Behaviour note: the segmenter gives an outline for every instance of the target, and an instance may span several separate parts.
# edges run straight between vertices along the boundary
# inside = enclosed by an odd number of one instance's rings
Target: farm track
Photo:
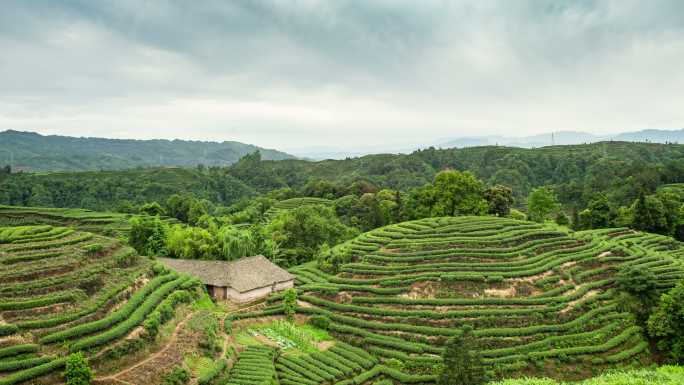
[[[120,370],[119,372],[100,377],[96,376],[95,381],[101,383],[105,383],[113,381],[125,384],[137,385],[123,379],[123,377],[147,365],[151,362],[162,358],[165,360],[161,364],[164,366],[170,366],[166,356],[167,352],[174,347],[178,340],[180,334],[187,323],[199,311],[194,311],[189,313],[177,324],[168,340],[159,351],[152,354],[143,360],[127,368]],[[232,341],[232,337],[225,334],[223,324],[226,316],[256,308],[263,307],[263,303],[258,304],[230,311],[224,314],[221,320],[221,334],[223,338],[222,350],[219,356],[224,357],[227,350]],[[232,360],[229,360],[229,367],[232,366]]]
[[[178,339],[179,334],[186,324],[197,312],[191,312],[184,317],[175,327],[169,339],[160,350],[154,353],[145,359],[131,366],[116,373],[101,377],[95,377],[95,381],[102,382],[114,381],[129,384],[131,383],[120,378],[119,378],[129,373],[146,365],[152,361],[156,360],[164,356],[165,353],[174,346]]]

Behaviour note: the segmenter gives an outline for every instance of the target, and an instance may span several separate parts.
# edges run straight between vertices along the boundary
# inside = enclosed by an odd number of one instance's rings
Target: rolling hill
[[[275,379],[282,385],[309,384],[433,384],[446,341],[471,325],[491,378],[546,376],[561,380],[585,379],[604,369],[650,365],[655,362],[650,346],[631,315],[619,307],[615,278],[627,266],[655,273],[659,289],[667,290],[684,277],[684,245],[667,237],[617,228],[572,232],[548,225],[495,217],[443,217],[404,222],[373,230],[335,247],[317,262],[291,267],[298,280],[295,323],[283,322],[283,294],[272,295],[265,302],[240,306],[207,304],[197,280],[162,268],[106,234],[124,234],[129,216],[80,210],[0,207],[0,314],[0,385],[32,382],[59,383],[68,352],[84,351],[101,383],[139,382],[152,371],[157,382],[179,362],[189,367],[198,384],[254,384]],[[217,322],[197,326],[198,318],[222,319],[222,343],[205,353],[208,338],[219,334]],[[282,202],[273,212],[324,201],[296,199]],[[161,328],[155,319],[170,323],[160,340]],[[327,320],[326,325],[315,327],[314,318]],[[149,352],[144,346],[161,343]]]
[[[133,140],[94,138],[81,138],[51,135],[46,136],[35,133],[8,130],[0,133],[0,164],[11,164],[15,170],[34,171],[80,171],[129,169],[139,167],[172,167],[176,166],[191,167],[201,164],[208,166],[226,166],[236,162],[243,156],[259,150],[263,158],[271,160],[292,159],[291,155],[282,152],[233,141],[217,142],[173,140]]]
[[[55,382],[58,374],[62,372],[69,352],[84,351],[93,365],[115,361],[122,356],[118,349],[126,349],[129,355],[145,345],[133,345],[135,329],[138,336],[153,335],[157,331],[145,321],[158,316],[162,305],[170,309],[171,313],[163,317],[173,316],[173,308],[197,298],[198,281],[160,268],[147,258],[137,256],[134,250],[113,239],[67,227],[39,226],[0,227],[0,364],[0,385],[16,384],[41,378],[48,382]]]
[[[684,129],[671,130],[647,129],[638,131],[602,135],[592,134],[587,132],[573,131],[560,131],[528,136],[516,137],[499,136],[465,137],[450,139],[438,144],[437,147],[445,148],[458,147],[469,147],[491,145],[497,145],[528,148],[556,145],[573,145],[599,142],[604,141],[644,142],[659,143],[680,143],[684,142]]]
[[[616,301],[615,276],[620,269],[629,266],[650,270],[657,275],[659,288],[668,289],[684,276],[681,258],[684,248],[670,238],[619,228],[569,233],[533,223],[489,217],[434,218],[402,223],[371,231],[335,248],[329,260],[340,272],[335,275],[325,273],[312,264],[292,268],[299,281],[299,312],[309,315],[323,315],[330,319],[330,331],[341,340],[363,349],[382,360],[394,358],[406,363],[408,372],[430,373],[432,367],[440,362],[445,342],[465,325],[473,326],[489,371],[496,376],[530,374],[566,379],[586,377],[596,370],[635,362],[652,363],[648,344],[630,314],[621,311]],[[270,302],[277,304],[279,297],[273,297]]]

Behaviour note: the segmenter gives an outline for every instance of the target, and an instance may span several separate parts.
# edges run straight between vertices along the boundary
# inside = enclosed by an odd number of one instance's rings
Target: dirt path
[[[590,298],[599,294],[599,290],[590,290],[581,297],[575,300],[568,302],[565,308],[561,310],[560,309],[560,313],[566,313],[572,310],[575,306],[577,304]],[[579,290],[581,287],[580,285],[575,291]]]
[[[96,381],[108,382],[112,381],[120,383],[132,385],[131,383],[118,378],[140,367],[165,354],[167,350],[175,344],[179,333],[191,317],[197,313],[195,312],[190,312],[175,328],[171,337],[167,342],[162,349],[136,364],[114,374],[102,377],[95,377]]]
[[[138,362],[131,366],[112,374],[105,376],[95,378],[95,382],[105,384],[135,385],[134,383],[124,380],[125,376],[161,358],[164,358],[167,352],[174,347],[178,340],[179,335],[187,323],[198,311],[193,311],[188,314],[177,324],[168,340],[159,351],[152,354],[143,360]],[[227,316],[252,309],[265,306],[262,302],[258,304],[233,310],[226,313],[222,313],[222,318],[220,321],[221,333],[224,339],[222,348],[221,357],[224,357],[233,340],[231,336],[225,334],[224,330],[224,321]],[[229,360],[229,367],[232,366],[232,360]]]

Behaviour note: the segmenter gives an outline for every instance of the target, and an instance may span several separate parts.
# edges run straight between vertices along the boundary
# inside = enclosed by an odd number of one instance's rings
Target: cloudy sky
[[[51,134],[129,138],[172,138],[241,141],[288,150],[320,146],[350,148],[428,143],[442,138],[491,134],[522,135],[564,130],[611,133],[649,128],[684,128],[684,0],[533,1],[319,0],[277,1],[155,1],[133,0],[103,1],[3,1],[0,7],[0,129],[28,130]]]

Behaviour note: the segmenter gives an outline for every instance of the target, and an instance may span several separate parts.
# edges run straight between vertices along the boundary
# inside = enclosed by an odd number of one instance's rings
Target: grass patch
[[[307,353],[312,353],[318,351],[317,346],[317,342],[332,339],[328,333],[309,325],[300,325],[282,320],[277,320],[272,323],[256,327],[248,330],[249,333],[257,333],[262,335],[274,342],[282,349],[286,351],[292,350],[296,350]]]
[[[206,292],[203,292],[201,296],[193,305],[193,309],[196,310],[202,310],[213,311],[217,309],[217,306]]]
[[[187,366],[191,371],[194,377],[200,377],[211,371],[214,368],[216,360],[208,357],[202,356],[196,353],[194,353],[186,357],[184,361]]]

